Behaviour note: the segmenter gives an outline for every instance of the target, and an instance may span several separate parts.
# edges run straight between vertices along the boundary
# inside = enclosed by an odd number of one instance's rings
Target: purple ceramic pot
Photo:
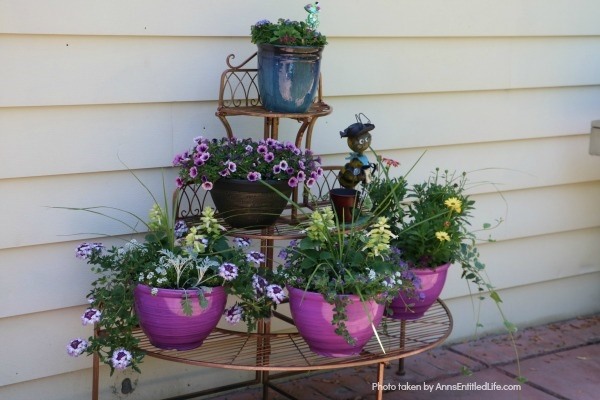
[[[381,321],[385,306],[372,301],[361,303],[357,295],[347,295],[353,302],[347,306],[348,319],[346,326],[351,335],[356,341],[355,345],[349,345],[343,337],[335,333],[335,326],[331,324],[333,316],[333,306],[325,301],[322,294],[303,290],[288,286],[290,308],[292,317],[299,333],[313,352],[326,357],[344,357],[359,354],[374,334],[369,318],[369,316],[376,328]]]
[[[432,269],[413,269],[410,271],[420,278],[421,285],[420,289],[416,290],[417,295],[411,296],[402,293],[393,300],[390,306],[393,312],[390,318],[405,320],[411,320],[421,318],[424,314],[433,304],[438,298],[445,284],[448,268],[452,264],[448,263]]]
[[[183,312],[181,303],[184,291],[176,289],[159,289],[156,295],[151,294],[152,288],[139,283],[134,290],[135,309],[141,327],[151,343],[156,347],[164,349],[187,350],[199,347],[219,322],[225,307],[227,295],[223,287],[213,287],[211,293],[204,293],[208,304],[207,308],[201,308],[197,296],[197,290],[193,289],[187,290],[193,312],[191,316],[187,316]]]

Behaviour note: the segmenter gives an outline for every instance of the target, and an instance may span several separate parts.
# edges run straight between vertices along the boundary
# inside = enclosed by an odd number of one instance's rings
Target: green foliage
[[[292,21],[288,19],[280,19],[276,23],[272,23],[266,20],[262,20],[251,26],[251,42],[255,44],[266,44],[296,46],[323,46],[327,44],[326,37],[314,29],[304,21]]]

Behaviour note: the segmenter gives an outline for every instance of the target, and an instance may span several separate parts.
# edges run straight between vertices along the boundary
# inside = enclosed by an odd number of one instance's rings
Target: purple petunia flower
[[[231,324],[235,324],[239,322],[242,318],[243,316],[243,311],[242,307],[237,304],[235,304],[235,305],[225,310],[223,314],[227,322]]]
[[[213,187],[213,183],[209,181],[205,181],[207,182],[203,182],[202,185],[201,185],[204,190],[210,191]]]
[[[303,182],[305,180],[306,176],[307,175],[303,172],[305,171],[298,171],[297,175],[295,176],[298,178],[299,182]]]
[[[184,185],[184,181],[179,177],[177,177],[176,180],[176,184],[177,188],[181,189]]]
[[[76,250],[76,257],[85,260],[89,259],[94,252],[101,252],[105,247],[100,243],[89,243],[85,242],[78,246]]]
[[[307,179],[305,183],[306,186],[308,187],[312,187],[316,182],[316,180],[315,179],[311,177],[312,178]]]
[[[255,182],[253,181],[257,181],[261,179],[261,175],[259,172],[251,171],[253,172],[249,172],[247,176],[248,181]]]
[[[191,178],[196,178],[198,174],[198,171],[196,166],[195,166],[191,168],[190,167],[189,174]]]
[[[280,166],[279,165],[275,165],[274,167],[273,165],[273,172],[274,174],[278,174],[282,171]]]
[[[258,153],[263,155],[267,153],[268,151],[268,149],[266,145],[260,145],[257,147],[257,151]]]
[[[200,153],[202,153],[206,152],[209,148],[208,144],[204,143],[200,143],[196,148],[196,151]]]
[[[236,163],[232,162],[233,161],[228,161],[227,164],[227,169],[231,172],[235,172],[237,170],[237,166]]]
[[[84,325],[93,324],[99,322],[102,314],[100,311],[94,308],[88,308],[81,317],[82,323]]]
[[[264,160],[269,163],[273,161],[275,159],[275,155],[271,152],[266,152],[268,153],[264,154]]]
[[[219,170],[219,175],[223,177],[226,177],[230,175],[230,170],[226,168],[224,169],[220,171]]]
[[[250,262],[252,262],[256,264],[264,263],[266,258],[264,254],[260,252],[256,251],[251,251],[246,255],[246,259]]]
[[[300,169],[303,170],[306,168],[305,165],[305,164],[303,160],[299,160],[298,163]]]
[[[118,370],[123,370],[128,367],[130,363],[132,358],[132,354],[128,351],[123,348],[119,348],[114,351],[111,359],[111,363],[114,368]]]
[[[246,154],[251,154],[253,151],[253,147],[251,145],[247,145],[245,148]]]
[[[187,160],[189,158],[189,154],[186,152],[179,154],[175,155],[175,156],[172,162],[173,166],[181,166],[183,162]]]
[[[88,346],[88,342],[85,340],[81,338],[77,338],[70,341],[68,345],[66,346],[68,354],[73,357],[76,357],[80,355],[86,350]]]
[[[286,173],[289,175],[293,175],[295,171],[294,168],[292,168],[291,166],[286,169]]]
[[[232,263],[226,262],[219,267],[219,275],[227,281],[231,281],[237,277],[238,275],[238,267]]]
[[[266,296],[272,300],[275,304],[280,304],[286,297],[285,293],[283,292],[283,288],[280,286],[275,284],[271,284],[266,287]]]
[[[288,186],[294,188],[298,186],[299,180],[295,177],[291,177],[288,181]]]
[[[287,161],[283,160],[281,162],[280,160],[279,167],[283,170],[287,170],[288,166],[288,165]]]

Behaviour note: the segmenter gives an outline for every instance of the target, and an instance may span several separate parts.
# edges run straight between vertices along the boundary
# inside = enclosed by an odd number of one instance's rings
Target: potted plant
[[[400,289],[410,287],[410,281],[401,279],[400,265],[390,243],[394,237],[385,217],[368,220],[364,225],[345,225],[340,223],[331,207],[313,210],[304,226],[307,237],[294,241],[282,251],[281,255],[286,261],[278,271],[287,284],[291,314],[298,330],[313,352],[324,356],[339,357],[358,354],[373,335],[382,318],[386,303],[396,296]]]
[[[317,31],[320,6],[316,3],[306,5],[305,9],[308,13],[306,21],[295,21],[279,18],[276,24],[264,19],[251,26],[251,42],[257,45],[258,83],[261,102],[268,111],[287,113],[304,113],[309,109],[313,102],[319,82],[321,61],[323,48],[327,43],[326,37]]]
[[[77,248],[76,256],[91,265],[92,271],[98,275],[87,297],[90,305],[81,318],[83,325],[95,324],[95,334],[87,339],[79,338],[71,340],[67,346],[68,354],[74,356],[97,353],[102,361],[111,367],[111,374],[116,369],[124,369],[130,366],[137,371],[144,355],[136,349],[139,341],[133,333],[139,324],[155,346],[174,349],[187,349],[199,346],[205,338],[216,325],[223,313],[227,294],[240,271],[249,269],[250,262],[242,249],[230,243],[224,236],[224,229],[217,221],[211,208],[205,207],[198,223],[189,227],[182,221],[173,222],[173,217],[166,202],[164,208],[155,204],[150,213],[149,222],[129,212],[119,209],[110,208],[133,217],[144,226],[147,233],[143,242],[132,240],[121,246],[107,248],[100,243],[83,243]],[[104,211],[105,206],[79,209],[120,221],[138,233],[135,227]],[[165,326],[170,328],[169,333],[164,333]],[[190,335],[191,328],[196,330]],[[160,318],[154,319],[153,314]]]
[[[224,235],[224,229],[215,218],[213,208],[207,207],[203,208],[199,222],[188,229],[187,224],[178,222],[173,233],[170,228],[172,224],[160,207],[154,206],[149,225],[151,231],[140,251],[155,254],[156,259],[147,264],[137,278],[138,283],[134,289],[135,313],[144,332],[154,346],[166,349],[186,350],[199,347],[217,324],[224,310],[227,297],[226,286],[237,278],[239,269],[247,268],[245,255],[242,251],[230,245],[228,240]],[[175,238],[173,243],[168,242]]]
[[[415,289],[411,292],[402,292],[391,304],[393,318],[406,319],[415,319],[421,317],[436,300],[443,289],[449,267],[454,263],[460,264],[463,270],[462,276],[478,285],[479,292],[493,288],[483,278],[482,273],[484,266],[479,260],[475,234],[471,229],[471,214],[475,203],[465,192],[468,180],[466,172],[458,175],[437,169],[427,181],[414,184],[409,188],[404,199],[385,197],[386,188],[405,177],[389,178],[389,167],[398,165],[393,161],[382,159],[385,164],[382,169],[385,173],[376,175],[367,189],[374,204],[392,221],[394,226],[392,230],[396,236],[392,242],[401,252],[402,263],[408,268],[409,274],[416,276]],[[485,224],[483,230],[492,228],[489,224]]]
[[[256,141],[250,139],[224,138],[212,140],[197,136],[191,149],[175,156],[173,165],[180,168],[177,186],[196,184],[210,191],[220,216],[224,218],[227,223],[235,228],[263,227],[272,225],[281,214],[293,189],[303,185],[311,187],[323,172],[320,166],[320,158],[314,156],[310,150],[303,151],[290,142],[282,142],[272,139]],[[278,191],[286,195],[281,196]]]

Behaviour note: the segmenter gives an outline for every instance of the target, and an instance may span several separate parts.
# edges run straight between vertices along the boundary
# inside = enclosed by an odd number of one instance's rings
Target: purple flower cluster
[[[255,274],[252,279],[252,285],[254,293],[257,298],[266,297],[276,304],[280,304],[286,297],[282,287],[276,284],[270,284],[266,279],[259,275]]]
[[[241,321],[243,317],[243,308],[237,304],[235,304],[235,305],[225,310],[223,314],[227,322],[231,324],[235,324]]]
[[[104,247],[101,243],[89,243],[85,242],[78,246],[76,250],[76,257],[80,259],[85,260],[89,259],[94,252],[99,252],[103,251]]]
[[[249,247],[251,243],[249,239],[241,237],[235,237],[233,240],[237,247]]]
[[[224,138],[211,140],[198,136],[194,141],[194,146],[189,150],[175,156],[173,165],[181,168],[176,186],[181,187],[188,184],[199,184],[206,190],[211,190],[215,181],[219,179],[244,179],[249,181],[268,180],[285,180],[290,187],[296,187],[300,185],[313,186],[318,178],[324,174],[320,164],[320,157],[314,156],[311,150],[302,151],[291,142],[282,142],[272,139],[261,140],[256,142],[251,139]]]
[[[100,321],[100,320],[102,313],[98,310],[94,308],[88,308],[81,317],[82,323],[82,325],[94,324]]]
[[[256,251],[250,251],[246,256],[247,261],[252,262],[258,265],[265,262],[266,259],[264,254],[260,252]]]
[[[238,275],[238,267],[232,263],[228,262],[224,262],[219,268],[219,276],[220,276],[227,281],[231,281],[237,277]]]
[[[184,220],[177,220],[174,227],[175,238],[178,239],[182,238],[185,234],[186,235],[189,229],[188,229],[187,225]]]
[[[85,340],[81,338],[77,338],[70,341],[66,348],[69,355],[73,357],[76,357],[80,355],[86,350],[88,346],[88,342]]]
[[[111,359],[111,363],[114,368],[118,370],[123,370],[127,368],[131,362],[132,354],[128,351],[123,348],[119,348],[114,351]]]

